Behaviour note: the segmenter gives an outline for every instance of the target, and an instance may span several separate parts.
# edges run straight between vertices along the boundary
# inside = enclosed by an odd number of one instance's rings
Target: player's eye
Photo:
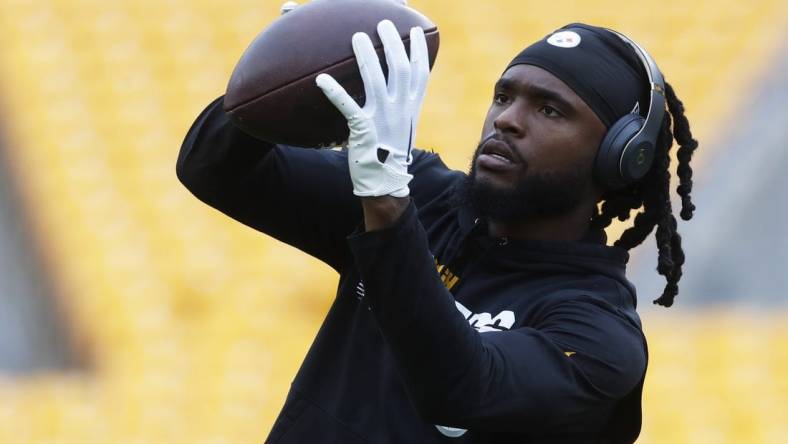
[[[508,96],[502,93],[495,93],[493,99],[494,103],[499,104],[505,104],[508,100]]]
[[[539,110],[546,116],[552,118],[562,117],[562,114],[555,108],[549,105],[545,105]]]

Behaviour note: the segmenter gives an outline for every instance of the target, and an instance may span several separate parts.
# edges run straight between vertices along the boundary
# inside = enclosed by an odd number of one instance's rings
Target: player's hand
[[[412,159],[411,151],[420,110],[429,77],[429,61],[426,40],[422,28],[411,28],[410,33],[410,61],[397,29],[391,21],[385,20],[378,24],[377,30],[383,44],[389,70],[387,85],[379,60],[369,36],[364,33],[354,34],[352,44],[364,85],[366,100],[364,107],[360,107],[330,75],[320,74],[315,81],[327,97],[347,119],[350,132],[348,143],[349,166],[355,195],[364,197],[390,195],[396,197],[409,196],[408,184],[412,177],[406,170]]]

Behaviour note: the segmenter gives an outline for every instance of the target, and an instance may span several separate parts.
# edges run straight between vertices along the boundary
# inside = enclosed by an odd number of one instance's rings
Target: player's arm
[[[478,333],[456,308],[453,296],[444,286],[434,266],[423,227],[416,217],[415,205],[411,203],[393,226],[381,230],[356,233],[348,239],[365,288],[365,298],[395,358],[411,399],[427,421],[437,424],[484,431],[541,434],[566,434],[586,432],[602,427],[615,405],[641,381],[645,370],[645,349],[640,331],[611,306],[590,296],[555,305],[545,312],[537,326],[509,331]]]
[[[270,144],[251,137],[233,125],[223,110],[221,96],[208,106],[195,121],[185,138],[178,157],[176,171],[179,180],[199,199],[236,220],[298,248],[337,268],[349,259],[345,238],[361,220],[361,210],[358,200],[351,193],[352,188],[347,169],[347,154],[331,150],[314,150]]]
[[[187,134],[178,156],[176,171],[179,180],[199,199],[229,216],[255,229],[296,247],[322,260],[338,270],[349,258],[344,238],[358,222],[361,214],[359,203],[349,192],[351,188],[348,176],[346,153],[329,150],[312,150],[272,144],[253,138],[234,126],[222,108],[223,95],[210,104],[198,117]],[[281,13],[285,14],[299,5],[289,0],[281,6]]]
[[[336,269],[350,260],[346,238],[362,220],[360,200],[352,193],[353,187],[349,176],[347,152],[327,149],[308,149],[276,145],[262,141],[248,135],[232,124],[222,107],[222,96],[210,104],[198,117],[186,135],[178,156],[176,170],[179,180],[199,199],[234,219],[304,251],[324,261]],[[435,154],[414,149],[411,171],[414,177],[414,198],[418,202],[426,202],[444,189],[451,180],[451,172]]]

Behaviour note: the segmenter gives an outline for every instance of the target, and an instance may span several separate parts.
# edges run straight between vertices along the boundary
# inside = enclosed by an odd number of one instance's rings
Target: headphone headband
[[[632,47],[646,70],[650,85],[650,95],[649,108],[646,117],[646,123],[643,129],[640,133],[648,133],[647,129],[651,129],[656,132],[651,140],[656,140],[664,113],[665,97],[665,89],[663,76],[656,63],[645,49],[627,36],[617,31],[610,29],[604,28],[616,35]],[[652,122],[650,126],[648,122]],[[656,124],[653,123],[656,119]]]
[[[620,155],[618,169],[625,182],[631,182],[638,179],[645,175],[653,161],[656,145],[665,112],[665,90],[664,77],[653,59],[644,48],[623,34],[614,30],[605,28],[631,46],[646,70],[650,86],[649,105],[644,124],[626,143]],[[630,165],[625,165],[625,160],[630,160],[634,158],[629,150],[642,151],[645,165],[638,161],[634,168]],[[640,159],[638,154],[634,159]]]

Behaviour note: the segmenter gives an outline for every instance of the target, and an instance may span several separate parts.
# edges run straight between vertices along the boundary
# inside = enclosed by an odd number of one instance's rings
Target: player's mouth
[[[494,170],[508,170],[516,167],[517,162],[517,158],[507,144],[501,141],[494,139],[488,139],[482,146],[481,152],[477,160],[478,167]]]

